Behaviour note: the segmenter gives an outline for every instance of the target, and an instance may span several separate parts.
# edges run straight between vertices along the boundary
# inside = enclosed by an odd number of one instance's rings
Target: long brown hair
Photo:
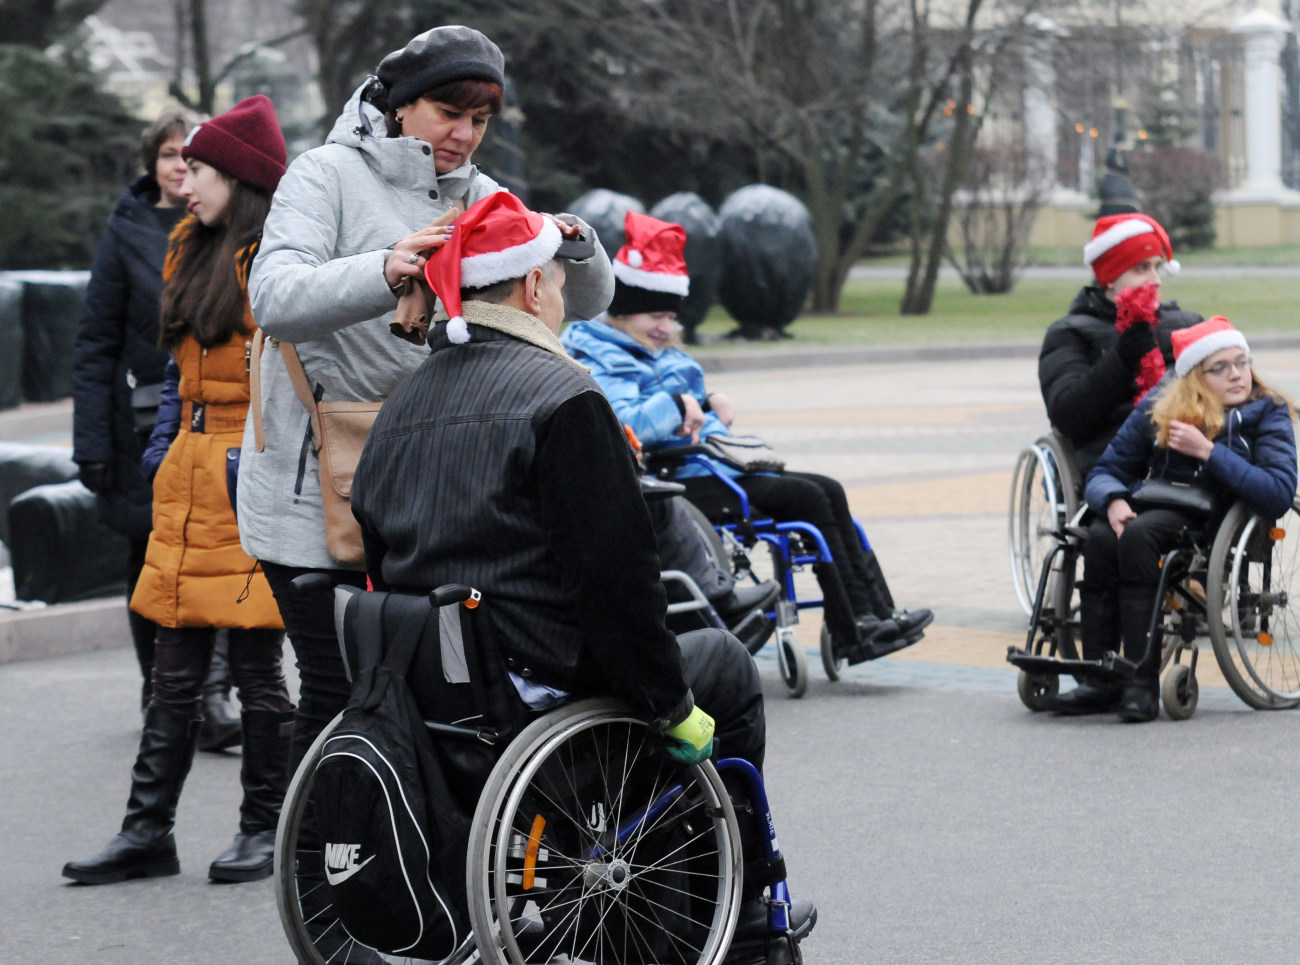
[[[1197,427],[1212,441],[1223,429],[1225,422],[1225,410],[1223,404],[1208,388],[1199,364],[1186,375],[1175,379],[1161,392],[1151,412],[1151,419],[1157,430],[1157,445],[1167,448],[1170,422],[1177,420]],[[1295,421],[1297,417],[1295,405],[1287,396],[1261,380],[1252,368],[1252,389],[1248,400],[1253,401],[1267,396],[1287,408],[1291,420]]]
[[[225,216],[220,224],[208,227],[191,215],[180,223],[171,236],[168,260],[174,265],[162,292],[160,346],[171,349],[191,333],[205,349],[224,343],[236,332],[246,333],[245,316],[246,294],[237,274],[236,254],[257,242],[270,208],[270,194],[228,177],[231,190]]]

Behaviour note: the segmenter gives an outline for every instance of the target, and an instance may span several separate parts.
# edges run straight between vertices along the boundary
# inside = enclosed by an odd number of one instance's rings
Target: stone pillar
[[[1274,15],[1256,7],[1233,24],[1230,30],[1242,38],[1245,81],[1246,179],[1240,190],[1259,196],[1280,196],[1286,193],[1281,178],[1281,106],[1279,68],[1279,56],[1290,28],[1286,23]]]
[[[1034,184],[1055,183],[1056,176],[1058,125],[1054,101],[1057,76],[1054,61],[1056,39],[1066,33],[1046,16],[1036,16],[1027,25],[1023,53],[1024,74],[1023,113],[1024,140],[1029,178]]]

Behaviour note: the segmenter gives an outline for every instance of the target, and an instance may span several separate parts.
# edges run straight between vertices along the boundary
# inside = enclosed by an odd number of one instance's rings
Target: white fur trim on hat
[[[685,297],[689,292],[689,274],[670,274],[653,272],[633,267],[617,258],[612,261],[613,274],[626,285],[652,291],[679,295]]]
[[[544,265],[554,257],[563,240],[559,229],[550,219],[543,219],[543,225],[537,236],[530,241],[504,250],[463,257],[461,263],[461,288],[480,288],[511,279],[523,277],[530,270]]]
[[[1176,360],[1175,369],[1179,377],[1185,376],[1213,354],[1227,348],[1239,348],[1248,353],[1249,347],[1244,335],[1237,329],[1223,329],[1198,339],[1183,350]]]
[[[1156,230],[1152,225],[1139,219],[1132,219],[1120,222],[1112,226],[1086,243],[1083,249],[1085,265],[1090,266],[1104,253],[1119,244],[1145,233],[1152,233]]]

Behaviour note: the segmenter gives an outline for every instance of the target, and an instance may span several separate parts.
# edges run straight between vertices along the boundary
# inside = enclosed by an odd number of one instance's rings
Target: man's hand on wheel
[[[697,765],[708,759],[712,753],[715,724],[713,718],[697,706],[684,720],[664,731],[667,741],[667,753],[675,760],[686,765]]]

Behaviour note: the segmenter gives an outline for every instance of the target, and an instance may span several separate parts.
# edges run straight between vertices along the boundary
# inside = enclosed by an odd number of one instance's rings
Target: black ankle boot
[[[275,834],[288,779],[288,760],[294,713],[247,712],[242,715],[243,752],[241,778],[244,794],[241,810],[240,830],[231,845],[210,865],[209,876],[212,881],[233,882],[255,881],[270,876],[273,869]]]
[[[1122,585],[1119,594],[1119,621],[1125,658],[1138,665],[1133,679],[1125,686],[1117,708],[1120,718],[1129,722],[1146,722],[1156,719],[1159,713],[1159,674],[1162,640],[1162,634],[1158,620],[1154,632],[1149,636],[1156,599],[1157,587],[1142,585]]]
[[[1159,714],[1159,701],[1158,680],[1140,680],[1136,679],[1125,686],[1117,706],[1118,717],[1127,722],[1147,722],[1155,720]]]
[[[114,883],[131,878],[174,875],[179,873],[179,864],[172,832],[177,803],[194,755],[197,728],[191,715],[182,715],[151,705],[147,710],[138,754],[132,773],[132,788],[121,830],[99,853],[86,860],[69,862],[63,867],[62,876],[84,884]]]
[[[214,648],[209,673],[202,690],[202,706],[203,720],[199,730],[198,747],[200,751],[217,753],[239,745],[241,740],[241,726],[240,717],[230,701],[231,679],[227,656],[228,636],[224,631],[219,634],[217,644]]]

